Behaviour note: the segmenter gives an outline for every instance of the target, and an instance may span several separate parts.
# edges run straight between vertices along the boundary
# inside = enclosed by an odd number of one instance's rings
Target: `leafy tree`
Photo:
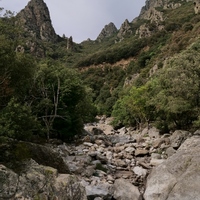
[[[10,99],[10,98],[14,96],[22,100],[24,100],[25,97],[31,85],[31,81],[30,81],[33,77],[36,66],[33,60],[30,56],[23,54],[15,52],[12,48],[12,43],[7,40],[3,37],[0,36],[0,90],[0,106],[1,108],[5,106],[6,106]]]
[[[30,140],[30,139],[33,134],[37,132],[38,133],[41,128],[39,123],[37,120],[36,116],[34,116],[33,117],[30,106],[24,105],[20,103],[14,98],[12,98],[8,104],[0,113],[0,135],[20,140]]]
[[[135,125],[140,129],[142,125],[146,123],[149,124],[150,120],[152,116],[153,108],[148,104],[147,104],[149,97],[148,89],[147,85],[143,85],[145,86],[137,87],[133,86],[129,91],[122,99],[118,100],[114,107],[113,113],[112,113],[114,117],[119,120],[123,119],[122,123],[124,124]],[[126,118],[128,117],[129,119]]]
[[[81,133],[83,127],[83,123],[92,118],[94,113],[94,108],[91,104],[91,100],[89,97],[89,90],[86,89],[75,70],[69,69],[64,67],[58,63],[47,65],[45,64],[41,65],[35,77],[33,91],[31,92],[33,95],[32,102],[32,106],[34,107],[39,119],[41,119],[46,127],[47,139],[51,137],[59,137],[62,139],[72,139],[74,135]]]
[[[200,61],[200,57],[198,53],[200,47],[197,41],[197,43],[193,45],[187,50],[169,60],[166,65],[164,69],[160,70],[156,77],[150,82],[151,86],[151,100],[148,102],[153,105],[154,105],[159,116],[166,120],[171,127],[170,128],[176,127],[177,128],[187,128],[192,125],[192,122],[198,118],[199,114],[199,105],[200,99],[199,95],[200,87],[200,67],[199,69]]]
[[[17,46],[20,42],[18,38],[20,30],[17,26],[13,26],[15,21],[12,12],[7,11],[4,17],[0,17],[0,108],[6,106],[10,99],[14,96],[23,101],[26,95],[30,85],[35,69],[35,63],[31,57],[25,54],[17,52],[15,50]]]

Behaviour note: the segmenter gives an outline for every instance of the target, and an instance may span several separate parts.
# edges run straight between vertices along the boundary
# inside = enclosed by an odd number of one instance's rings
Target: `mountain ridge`
[[[58,40],[58,36],[55,32],[54,28],[53,28],[50,16],[49,10],[46,4],[43,0],[32,0],[28,2],[28,3],[25,7],[25,8],[20,11],[17,15],[16,17],[17,17],[19,22],[29,34],[33,37],[43,40],[43,41],[54,42]]]
[[[184,2],[188,2],[193,0],[176,1],[174,2],[170,0],[161,0],[157,1],[153,0],[147,0],[144,5],[141,9],[140,14],[130,22],[126,19],[121,25],[121,26],[118,30],[113,22],[108,23],[110,24],[105,25],[97,37],[94,41],[98,41],[100,42],[108,37],[112,36],[117,33],[115,40],[120,41],[127,35],[136,34],[143,38],[150,35],[141,32],[150,32],[147,27],[143,24],[142,26],[135,30],[133,25],[139,21],[137,20],[150,20],[151,23],[155,23],[157,25],[157,29],[160,30],[164,27],[159,23],[164,21],[163,16],[163,12],[159,10],[176,9],[181,6]],[[51,22],[50,14],[48,8],[46,4],[43,0],[39,1],[40,0],[31,0],[24,9],[21,10],[17,15],[21,22],[25,28],[32,36],[45,41],[56,42],[59,38],[54,29]],[[198,12],[197,6],[199,1],[195,1],[196,3],[196,12]]]

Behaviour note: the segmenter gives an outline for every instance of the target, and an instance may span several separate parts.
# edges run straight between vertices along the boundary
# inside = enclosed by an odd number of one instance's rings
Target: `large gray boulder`
[[[170,136],[171,146],[172,147],[175,149],[179,148],[182,143],[190,136],[190,133],[187,131],[179,130],[177,130]]]
[[[196,200],[200,199],[200,192],[199,188],[200,178],[200,158],[199,154],[200,150],[200,136],[194,136],[189,138],[183,143],[175,154],[170,157],[164,162],[152,170],[152,171],[147,180],[146,190],[144,196],[144,200]]]
[[[64,161],[60,154],[52,149],[51,147],[28,142],[20,141],[19,142],[15,141],[11,141],[1,145],[0,152],[0,163],[11,169],[16,172],[20,172],[22,170],[24,161],[32,159],[36,161],[39,164],[52,167],[58,170],[59,173],[70,173],[70,171],[68,165]]]
[[[72,175],[66,174],[59,174],[57,170],[51,167],[39,165],[35,161],[31,160],[26,163],[23,171],[21,174],[17,174],[3,165],[0,165],[0,199],[30,199],[28,200],[43,199],[45,200],[50,199],[81,200],[85,200],[87,199],[85,190],[79,181],[77,177]]]
[[[114,184],[112,190],[113,195],[114,199],[119,200],[140,200],[141,198],[140,193],[137,187],[132,184],[127,180],[122,178],[118,179],[117,179]]]

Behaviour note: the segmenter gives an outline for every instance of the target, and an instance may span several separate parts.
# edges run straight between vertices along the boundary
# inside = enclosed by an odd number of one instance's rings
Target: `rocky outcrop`
[[[67,37],[67,49],[70,50],[74,50],[74,45],[72,36],[71,35],[68,39]]]
[[[155,22],[158,23],[164,21],[163,17],[163,13],[157,10],[156,9],[155,7],[151,7],[147,10],[144,11],[146,12],[143,12],[140,16],[140,18],[148,20],[151,22]]]
[[[145,200],[180,200],[199,199],[200,195],[199,187],[200,177],[200,171],[199,167],[200,161],[199,153],[200,149],[200,136],[197,135],[190,138],[185,141],[180,147],[177,152],[170,157],[164,162],[152,170],[150,175],[147,180],[147,185],[146,190],[144,196]]]
[[[152,31],[150,31],[148,26],[145,24],[142,25],[137,29],[136,34],[137,36],[138,34],[139,38],[150,37],[152,35]]]
[[[43,145],[36,144],[28,142],[24,142],[10,141],[5,144],[0,146],[0,163],[13,170],[18,173],[20,173],[23,169],[24,165],[23,163],[27,160],[33,159],[34,160],[39,164],[52,167],[57,169],[59,173],[69,173],[70,171],[67,164],[65,163],[59,153],[47,146]]]
[[[23,26],[25,30],[31,37],[45,41],[54,42],[56,41],[58,36],[56,34],[51,22],[51,20],[48,8],[46,4],[45,4],[43,0],[31,0],[26,7],[17,14],[17,23]]]
[[[175,2],[168,0],[146,0],[145,6],[142,8],[139,17],[136,19],[144,19],[149,21],[149,23],[147,24],[143,24],[137,29],[136,34],[139,35],[140,38],[144,37],[148,37],[152,35],[152,34],[156,32],[164,29],[164,27],[162,24],[162,23],[164,20],[164,14],[162,11],[162,10],[171,9],[176,9],[181,6],[182,6],[183,0],[178,2],[177,1]],[[187,1],[193,1],[191,0],[184,0]],[[134,21],[131,23],[135,23],[135,21]]]
[[[117,29],[115,25],[114,26],[114,22],[113,24],[112,22],[110,23],[104,27],[99,35],[96,40],[100,41],[106,38],[111,36],[116,33],[117,33],[118,30]]]
[[[84,187],[80,183],[80,182],[76,176],[65,174],[59,174],[57,170],[53,168],[46,166],[39,165],[33,160],[29,160],[26,164],[22,173],[17,174],[3,165],[0,165],[0,199],[30,199],[28,200],[43,199],[43,200],[52,199],[79,200],[87,200],[86,193]]]
[[[153,21],[155,21],[160,18],[161,20],[162,18],[162,12],[160,12],[155,8],[166,9],[175,9],[179,7],[183,4],[183,1],[189,2],[194,0],[181,0],[177,1],[165,0],[146,0],[145,5],[146,6],[142,7],[139,17],[140,18],[147,19]],[[198,0],[197,1],[194,2],[198,2]]]
[[[149,13],[152,12],[153,7],[154,8],[171,9],[175,9],[181,6],[183,2],[184,1],[188,2],[193,0],[181,0],[178,2],[179,1],[163,0],[146,0],[145,5],[141,10],[140,17],[144,17],[149,14]],[[147,12],[148,11],[150,12]]]
[[[117,35],[120,39],[121,38],[126,35],[129,35],[133,33],[131,29],[131,26],[128,20],[126,19],[122,25],[121,26]]]

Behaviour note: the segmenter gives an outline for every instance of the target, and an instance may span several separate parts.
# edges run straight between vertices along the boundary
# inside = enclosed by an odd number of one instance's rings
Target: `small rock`
[[[175,152],[176,154],[176,150],[172,147],[169,147],[166,151],[167,156],[169,157],[173,155]]]
[[[102,164],[106,164],[108,161],[106,157],[100,154],[98,154],[97,153],[96,158],[101,161]]]
[[[93,146],[93,144],[89,142],[84,142],[83,144],[88,147],[89,147]]]
[[[95,143],[100,146],[101,145],[103,144],[103,141],[101,140],[95,140]]]
[[[155,166],[159,165],[165,161],[165,159],[158,159],[152,158],[150,162],[151,165],[154,166]]]
[[[158,153],[152,153],[151,156],[151,158],[156,159],[161,159],[161,155]]]
[[[135,152],[135,156],[143,156],[149,154],[149,151],[145,149],[136,149]]]
[[[105,199],[107,198],[108,200],[109,195],[110,197],[109,190],[110,185],[106,183],[100,183],[96,185],[90,185],[86,186],[86,192],[88,199],[93,199],[99,197]]]
[[[126,167],[127,165],[127,164],[124,160],[118,159],[116,159],[115,162],[116,165],[122,167]]]
[[[154,127],[153,127],[149,129],[148,134],[150,138],[160,138],[160,133],[158,129]]]
[[[111,151],[107,151],[106,153],[106,157],[109,161],[110,160],[113,158],[113,155]]]
[[[159,148],[161,145],[161,144],[165,143],[165,139],[163,138],[157,138],[157,139],[153,141],[153,145],[151,145],[155,148]]]
[[[110,175],[108,175],[107,178],[108,181],[112,181],[112,183],[115,179]]]
[[[128,147],[124,150],[129,153],[133,153],[135,150],[136,149],[132,147]]]
[[[100,197],[96,197],[96,198],[93,199],[95,200],[102,200],[104,199]]]
[[[141,167],[137,166],[133,168],[133,171],[136,175],[146,177],[147,173],[147,170]]]

